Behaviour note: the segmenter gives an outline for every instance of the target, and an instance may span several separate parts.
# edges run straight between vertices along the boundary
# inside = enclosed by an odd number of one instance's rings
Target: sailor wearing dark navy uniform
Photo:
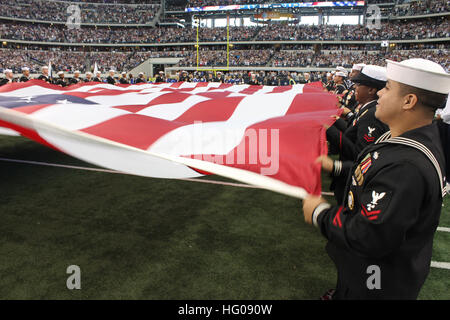
[[[155,83],[160,83],[165,82],[164,77],[164,73],[163,71],[159,71],[155,78]]]
[[[345,184],[349,169],[359,153],[367,146],[373,143],[383,134],[388,131],[388,127],[375,117],[376,106],[377,102],[377,92],[385,86],[387,78],[386,75],[386,68],[372,65],[367,65],[352,80],[355,84],[355,95],[358,102],[362,105],[358,112],[354,115],[353,120],[348,126],[346,121],[341,118],[336,121],[334,125],[327,130],[327,139],[330,145],[330,150],[335,151],[340,155],[339,163],[335,161],[334,170],[332,171],[333,181],[330,189],[334,191],[337,202],[341,203],[343,199]]]
[[[333,91],[334,89],[334,82],[333,80],[334,76],[330,71],[326,76],[326,80],[325,87],[327,91]]]
[[[146,81],[145,76],[143,72],[141,72],[138,74],[138,78],[137,78],[135,83],[137,84],[140,83],[146,83]]]
[[[340,95],[344,95],[346,90],[347,90],[346,84],[344,81],[348,74],[344,71],[336,71],[333,78],[334,86],[334,93]]]
[[[58,77],[55,81],[54,84],[58,85],[62,87],[66,87],[67,85],[67,83],[65,79],[64,80],[64,76],[65,76],[63,71],[60,71],[57,73]]]
[[[69,81],[69,85],[76,84],[80,83],[82,80],[80,77],[80,71],[76,70],[74,73],[74,75]]]
[[[129,81],[128,83],[126,72],[122,72],[119,81],[120,84],[129,84]]]
[[[350,83],[351,83],[347,93],[344,98],[343,105],[351,111],[349,112],[355,112],[358,105],[358,103],[355,96],[355,83],[351,80],[360,74],[365,65],[364,63],[359,63],[361,64],[354,64],[352,68],[350,75],[349,73]]]
[[[95,73],[95,77],[91,80],[94,82],[102,82],[101,76],[101,72],[99,71],[98,71]]]
[[[6,69],[4,70],[5,78],[1,79],[0,82],[0,86],[2,86],[6,84],[14,82],[13,73],[11,69]]]
[[[28,67],[23,67],[22,70],[23,75],[20,77],[19,82],[26,82],[30,79],[29,78],[30,71]]]
[[[46,82],[51,82],[49,75],[49,70],[48,66],[43,66],[41,69],[41,75],[39,75],[37,79],[40,80],[42,80]]]
[[[343,205],[332,207],[321,197],[309,196],[302,202],[305,221],[316,226],[328,241],[326,249],[337,268],[338,279],[336,290],[328,292],[324,299],[416,299],[430,270],[434,234],[438,225],[445,191],[445,162],[437,125],[433,121],[436,108],[442,108],[450,90],[450,77],[440,65],[424,59],[412,59],[401,62],[387,61],[387,83],[385,88],[378,92],[379,97],[375,116],[389,126],[390,130],[361,152],[350,171],[346,186],[346,196]]]
[[[86,72],[85,76],[87,77],[84,79],[84,82],[91,82],[93,81],[92,77],[92,73],[90,72]]]
[[[114,85],[116,84],[116,81],[114,77],[115,73],[116,72],[112,69],[109,70],[109,75],[106,80],[107,80],[108,85],[109,84]]]

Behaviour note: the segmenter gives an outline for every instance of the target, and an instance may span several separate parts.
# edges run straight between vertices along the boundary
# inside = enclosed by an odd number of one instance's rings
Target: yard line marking
[[[444,227],[439,227],[438,226],[437,231],[447,232],[450,232],[450,228]]]
[[[446,262],[441,262],[431,261],[431,267],[443,269],[447,269],[450,270],[450,263]]]

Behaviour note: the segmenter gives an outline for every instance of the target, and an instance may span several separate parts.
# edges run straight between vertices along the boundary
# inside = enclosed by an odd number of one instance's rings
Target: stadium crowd
[[[448,12],[450,11],[450,1],[446,0],[422,0],[420,1],[416,1],[405,4],[406,5],[396,6],[394,9],[393,16],[409,16]]]
[[[81,23],[104,23],[127,24],[144,24],[148,23],[154,19],[157,12],[160,8],[160,5],[154,4],[137,4],[129,5],[119,4],[119,5],[78,2],[74,4],[79,6],[80,12]],[[24,0],[0,0],[0,16],[5,16],[11,18],[17,18],[33,20],[61,22],[66,22],[69,16],[67,10],[70,4],[63,2],[49,1],[39,0],[22,2]]]
[[[126,84],[149,83],[174,82],[180,81],[187,82],[213,82],[233,84],[267,85],[274,86],[281,86],[318,81],[327,82],[327,72],[315,72],[303,73],[283,71],[230,71],[225,73],[221,72],[201,71],[178,71],[175,75],[167,76],[162,70],[153,78],[147,77],[144,73],[140,72],[137,77],[130,73],[124,71],[120,72],[112,69],[97,73],[88,71],[84,73],[76,70],[70,78],[66,78],[66,74],[63,70],[56,73],[52,73],[52,78],[48,73],[48,66],[40,67],[40,75],[32,78],[28,67],[22,68],[22,75],[18,74],[14,75],[10,69],[4,70],[5,78],[0,79],[0,85],[7,84],[9,78],[13,82],[25,82],[34,79],[42,80],[65,87],[74,84],[86,82],[103,82],[111,84]],[[107,74],[105,78],[102,75]]]
[[[446,49],[422,50],[395,50],[390,52],[358,50],[344,50],[336,48],[329,50],[324,50],[320,53],[316,53],[312,50],[283,50],[277,51],[269,49],[229,50],[229,67],[246,67],[257,66],[280,67],[320,67],[325,68],[339,66],[350,67],[362,58],[372,64],[381,65],[386,58],[399,61],[408,58],[419,57],[428,59],[439,63],[446,69],[450,69],[450,61]],[[152,51],[112,52],[108,51],[90,52],[62,50],[36,50],[0,49],[0,70],[10,69],[17,73],[24,65],[30,68],[32,73],[38,72],[41,66],[51,62],[53,69],[70,73],[79,70],[83,72],[90,71],[86,67],[96,63],[100,66],[113,66],[118,70],[130,70],[150,58],[172,57],[180,58],[179,67],[197,67],[197,54],[194,50],[166,51]],[[227,50],[199,50],[198,59],[198,66],[205,67],[227,66]]]
[[[229,66],[262,66],[268,63],[274,51],[270,49],[268,50],[233,50],[229,52]],[[199,61],[199,66],[227,66],[227,52],[220,50],[201,50],[198,55]],[[197,55],[194,51],[189,54],[184,59],[180,61],[180,66],[197,66]]]
[[[309,52],[290,50],[278,51],[272,58],[271,63],[271,67],[295,67],[299,66],[316,67],[328,67],[341,65],[348,68],[360,61],[362,56],[368,64],[377,65],[383,65],[386,59],[401,61],[410,58],[425,58],[436,62],[440,64],[446,69],[450,69],[450,60],[446,50],[408,50],[402,51],[398,50],[386,53],[378,51],[331,51],[326,53],[316,54]]]
[[[85,67],[96,63],[100,66],[113,66],[119,70],[130,70],[146,60],[150,58],[171,57],[183,57],[192,52],[184,51],[158,51],[154,52],[146,51],[124,52],[93,52],[53,50],[22,50],[0,49],[0,70],[10,69],[16,73],[20,72],[22,67],[26,66],[30,69],[31,73],[37,73],[42,65],[47,65],[50,61],[54,70],[63,71],[72,73],[76,70],[83,72],[89,71]]]
[[[295,26],[281,25],[262,27],[232,27],[229,31],[230,41],[272,41],[277,40],[281,41],[320,40],[351,40],[355,41],[370,40],[397,40],[443,38],[450,36],[450,29],[448,20],[435,20],[433,21],[395,22],[383,23],[381,29],[369,29],[360,25],[352,26],[348,25],[338,26],[313,26],[299,25]],[[197,29],[185,28],[152,28],[148,27],[110,28],[83,27],[79,29],[69,29],[64,25],[53,25],[10,22],[4,22],[0,24],[0,33],[3,39],[30,41],[57,42],[82,43],[158,43],[195,42],[197,37]],[[223,28],[201,28],[199,32],[199,38],[202,42],[207,41],[227,41],[227,29]]]

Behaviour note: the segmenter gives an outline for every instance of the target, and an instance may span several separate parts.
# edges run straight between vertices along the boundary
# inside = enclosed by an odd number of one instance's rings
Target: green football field
[[[185,181],[147,178],[125,175],[0,161],[1,200],[0,247],[0,299],[287,299],[316,299],[327,290],[334,287],[336,279],[335,267],[324,250],[326,242],[316,229],[304,223],[300,200],[263,190]],[[23,138],[0,136],[0,157],[81,166],[92,166]],[[432,268],[419,299],[450,299],[450,269]],[[450,263],[450,232],[437,231],[435,238],[433,261]],[[66,288],[67,268],[72,264],[81,268],[81,290],[70,290]],[[450,197],[446,197],[439,226],[450,228]],[[202,179],[225,180],[217,177],[206,177]]]

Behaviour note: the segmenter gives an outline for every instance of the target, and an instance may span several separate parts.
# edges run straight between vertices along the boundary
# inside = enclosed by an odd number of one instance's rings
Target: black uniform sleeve
[[[340,151],[342,147],[342,142],[343,134],[337,127],[333,125],[326,130],[326,137],[329,144],[330,153],[333,154],[338,154]]]
[[[343,132],[347,129],[348,125],[347,126],[347,121],[343,120],[345,119],[340,118],[335,121],[334,126],[336,126],[336,128]]]
[[[344,177],[348,177],[348,176],[350,173],[353,166],[353,161],[345,161],[335,160],[333,164],[333,169],[331,173],[332,176],[336,177],[340,177],[340,176]]]
[[[356,212],[352,213],[348,207],[334,207],[317,212],[317,223],[322,233],[328,240],[361,256],[378,258],[390,253],[404,242],[408,230],[418,220],[423,201],[426,201],[425,179],[420,173],[419,169],[412,164],[403,162],[391,165],[382,169],[365,185],[360,198],[355,205]]]
[[[374,110],[370,110],[369,113],[359,119],[355,126],[345,133],[342,138],[342,154],[348,159],[356,159],[359,153],[367,146],[372,144],[383,134],[388,130],[388,127],[374,117]],[[354,137],[354,140],[351,138]]]

